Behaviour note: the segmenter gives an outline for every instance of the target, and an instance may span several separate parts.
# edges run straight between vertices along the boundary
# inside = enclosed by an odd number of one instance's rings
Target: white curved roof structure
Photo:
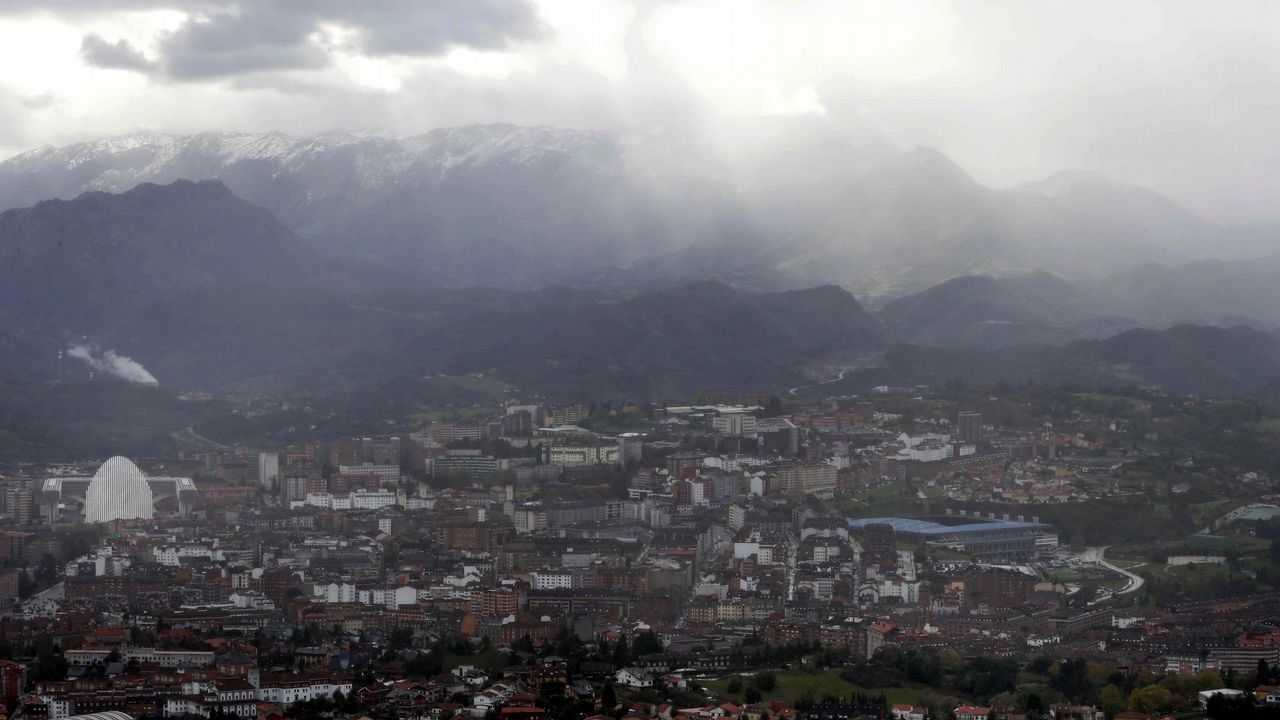
[[[135,720],[134,717],[126,713],[118,711],[106,711],[97,713],[70,716],[65,720]]]
[[[115,456],[105,461],[95,474],[88,487],[85,498],[85,523],[98,523],[130,519],[152,519],[154,514],[152,490],[141,470],[130,460],[121,456]]]

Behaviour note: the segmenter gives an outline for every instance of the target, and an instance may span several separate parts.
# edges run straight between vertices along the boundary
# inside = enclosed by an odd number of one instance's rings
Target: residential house
[[[653,677],[650,673],[639,667],[628,667],[618,670],[615,674],[615,682],[620,685],[631,688],[646,688],[653,687],[654,683]]]

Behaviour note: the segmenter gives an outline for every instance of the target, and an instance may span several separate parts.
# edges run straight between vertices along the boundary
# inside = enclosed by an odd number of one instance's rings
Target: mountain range
[[[0,447],[33,457],[81,416],[113,418],[108,402],[127,406],[140,448],[173,424],[214,423],[229,440],[262,429],[220,404],[184,405],[173,393],[200,390],[226,397],[278,397],[315,410],[287,421],[311,425],[355,417],[363,433],[429,404],[478,401],[511,391],[561,400],[619,398],[683,401],[704,389],[749,389],[810,396],[865,391],[877,385],[1016,382],[1154,386],[1177,392],[1235,395],[1272,388],[1280,375],[1280,256],[1231,257],[1229,237],[1262,248],[1269,230],[1221,228],[1153,193],[1080,172],[1008,190],[986,189],[939,152],[811,133],[728,158],[701,140],[670,132],[641,134],[479,126],[404,138],[340,133],[302,140],[278,135],[140,135],[35,151],[0,163],[0,229]],[[161,387],[102,390],[89,383],[85,354],[137,361]],[[106,448],[119,438],[112,431],[86,440],[86,447]]]
[[[349,283],[338,268],[333,268],[265,210],[233,196],[220,182],[179,180],[165,187],[145,183],[118,195],[90,191],[70,200],[49,200],[0,214],[0,305],[8,311],[91,323],[163,296],[205,288],[242,284],[313,285],[340,287]]]
[[[999,278],[983,275],[971,275],[956,277],[917,293],[896,299],[881,309],[879,315],[890,334],[901,341],[928,346],[968,346],[997,347],[1022,343],[1059,343],[1088,337],[1104,337],[1140,325],[1137,321],[1123,316],[1107,301],[1051,273],[1040,272]]]
[[[0,162],[0,209],[22,207],[53,198],[69,199],[85,191],[122,192],[144,182],[217,179],[234,194],[271,212],[318,255],[365,268],[365,281],[398,288],[493,286],[531,288],[555,284],[634,285],[715,278],[746,287],[798,288],[835,283],[876,305],[962,275],[1006,276],[1045,270],[1074,282],[1093,282],[1155,262],[1169,268],[1207,258],[1230,259],[1256,253],[1277,235],[1273,228],[1227,229],[1206,221],[1152,191],[1083,172],[1062,172],[1040,182],[999,190],[983,186],[943,154],[925,147],[902,151],[875,137],[839,136],[823,126],[807,125],[729,140],[681,130],[576,130],[479,124],[400,137],[368,133],[331,133],[305,138],[268,134],[203,133],[192,135],[149,133],[39,149]]]
[[[1148,387],[1174,393],[1196,393],[1226,397],[1280,389],[1280,339],[1247,326],[1219,327],[1180,325],[1165,330],[1133,329],[1099,340],[1079,340],[1059,345],[1027,344],[1002,347],[932,348],[899,344],[886,354],[879,366],[849,373],[837,381],[800,390],[800,394],[822,396],[864,392],[872,386],[921,384],[939,387],[953,381],[982,385],[1025,382],[1082,387]]]
[[[368,279],[399,287],[541,286],[585,269],[617,265],[678,250],[701,241],[722,241],[747,232],[724,185],[664,161],[658,178],[653,146],[644,136],[626,137],[600,132],[490,125],[437,130],[405,139],[368,134],[332,133],[312,138],[216,133],[182,136],[146,133],[30,152],[0,163],[0,207],[18,207],[49,198],[71,198],[86,190],[124,191],[144,182],[165,184],[178,180],[218,179],[237,195],[270,211],[318,252],[332,258],[376,265]]]
[[[312,391],[384,382],[396,376],[493,372],[524,387],[561,393],[675,397],[722,382],[773,387],[805,381],[799,362],[824,353],[880,349],[888,342],[882,327],[847,291],[830,286],[773,293],[749,293],[710,281],[649,292],[568,289],[500,290],[491,288],[391,290],[360,284],[364,276],[321,258],[267,212],[236,197],[218,181],[179,181],[166,185],[143,184],[117,195],[96,191],[0,214],[0,335],[19,366],[51,372],[56,351],[81,342],[121,351],[138,360],[165,383],[183,389]]]
[[[946,376],[989,379],[996,370],[1010,377],[1113,383],[1127,377],[1137,383],[1227,392],[1270,380],[1264,362],[1229,383],[1188,358],[1181,381],[1170,372],[1190,346],[1183,328],[1166,367],[1143,365],[1151,349],[1121,339],[1163,337],[1152,316],[1178,319],[1176,297],[1194,304],[1205,321],[1224,326],[1242,318],[1264,330],[1280,262],[1204,261],[1170,269],[1147,265],[1088,285],[1048,273],[956,277],[870,312],[846,290],[828,284],[801,290],[749,291],[710,279],[628,288],[386,288],[369,278],[369,267],[325,257],[269,212],[235,196],[219,181],[176,181],[168,185],[142,184],[121,194],[89,191],[71,200],[50,200],[0,214],[0,349],[14,366],[48,374],[56,351],[81,343],[121,349],[172,387],[240,392],[319,392],[386,382],[396,377],[487,373],[523,388],[572,396],[676,397],[714,386],[783,388],[808,384],[834,367],[877,365],[920,383]],[[1233,329],[1241,346],[1253,341],[1265,356],[1270,335]],[[1051,346],[1086,363],[1050,363],[1038,354]],[[968,371],[965,358],[996,352]],[[1127,363],[1151,369],[1126,374],[1114,368]],[[1029,376],[1019,365],[1039,368]]]

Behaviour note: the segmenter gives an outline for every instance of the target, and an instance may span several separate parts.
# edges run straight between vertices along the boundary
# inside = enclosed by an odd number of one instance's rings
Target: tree
[[[923,543],[916,546],[913,551],[913,559],[919,569],[923,570],[923,566],[928,560],[928,551]]]
[[[936,654],[929,652],[914,652],[909,654],[906,663],[906,671],[908,678],[914,681],[932,685],[938,681],[939,675],[939,662]]]
[[[1087,663],[1084,659],[1077,658],[1060,662],[1057,668],[1057,672],[1051,679],[1051,686],[1061,692],[1069,698],[1076,699],[1089,690],[1089,683]]]
[[[1247,720],[1261,716],[1259,710],[1250,697],[1246,695],[1239,698],[1230,698],[1220,694],[1213,694],[1206,703],[1205,716],[1211,720]]]
[[[1205,714],[1207,718],[1211,718],[1215,720],[1219,718],[1226,720],[1225,712],[1226,708],[1225,698],[1219,694],[1215,694],[1210,696],[1206,703]]]
[[[1152,685],[1137,689],[1130,694],[1128,710],[1150,714],[1162,709],[1170,708],[1173,700],[1172,693],[1166,688],[1160,685]]]
[[[35,574],[36,580],[42,584],[51,584],[58,579],[59,569],[57,561],[50,553],[44,553],[39,560]]]
[[[400,650],[412,647],[413,641],[413,629],[406,627],[394,629],[389,637],[389,646],[394,649]]]
[[[743,684],[740,677],[734,675],[729,681],[726,687],[727,692],[734,694],[742,693],[743,688]]]
[[[762,698],[761,691],[752,685],[745,690],[744,699],[745,703],[752,704],[760,702]]]
[[[1255,674],[1255,684],[1265,684],[1269,682],[1271,675],[1270,669],[1265,659],[1259,658]]]
[[[771,692],[776,688],[777,682],[776,675],[771,671],[763,671],[754,675],[752,679],[753,685],[764,692]]]
[[[780,398],[776,396],[771,396],[766,405],[760,413],[760,417],[767,418],[777,417],[783,414],[783,407]]]
[[[957,687],[970,695],[989,696],[1014,690],[1016,686],[1018,667],[1017,663],[1011,660],[986,657],[977,657],[966,664],[965,670],[957,682]]]
[[[953,648],[946,648],[938,653],[937,657],[940,672],[946,675],[952,675],[957,674],[963,670],[964,664],[964,659]]]
[[[511,644],[511,649],[518,652],[533,653],[535,648],[532,638],[529,634],[526,634]]]
[[[629,654],[626,636],[622,635],[613,650],[612,661],[615,667],[620,668],[625,667],[629,662],[630,655]]]
[[[638,657],[662,652],[663,646],[656,634],[652,631],[644,631],[637,636],[634,646],[634,654]]]
[[[1126,704],[1123,692],[1116,684],[1108,684],[1101,691],[1099,697],[1099,704],[1108,717],[1112,717],[1126,708]]]
[[[55,653],[50,645],[43,645],[40,649],[34,662],[28,674],[28,679],[32,684],[48,680],[62,680],[66,678],[69,665],[62,653]]]
[[[616,691],[611,683],[605,685],[601,694],[601,706],[604,711],[612,711],[617,705],[617,700]]]

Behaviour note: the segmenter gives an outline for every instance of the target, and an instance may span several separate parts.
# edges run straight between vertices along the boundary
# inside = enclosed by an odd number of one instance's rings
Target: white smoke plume
[[[100,355],[95,355],[93,349],[84,345],[73,345],[68,348],[67,355],[82,360],[96,370],[110,374],[133,383],[152,385],[158,384],[157,379],[139,363],[131,358],[118,354],[111,350],[107,350]]]

